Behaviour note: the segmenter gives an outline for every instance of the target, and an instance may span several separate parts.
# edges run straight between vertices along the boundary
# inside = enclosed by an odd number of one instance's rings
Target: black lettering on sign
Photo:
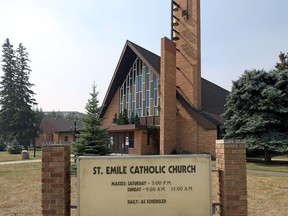
[[[164,204],[168,201],[165,199],[147,199],[146,202],[148,204]]]
[[[112,183],[111,181],[111,186],[126,186],[126,182],[124,181],[113,181]]]
[[[93,167],[93,175],[97,175],[104,174],[100,172],[101,168],[102,167]]]
[[[141,192],[141,187],[128,187],[127,190],[127,192]]]
[[[131,166],[130,169],[130,173],[133,174],[161,174],[166,172],[165,170],[165,166]]]
[[[196,173],[196,165],[171,165],[168,169],[169,173]]]
[[[106,174],[127,174],[127,167],[125,166],[107,166],[106,169]]]
[[[128,181],[128,185],[130,186],[131,185],[136,185],[134,186],[139,185],[146,185],[146,181]]]
[[[139,204],[139,200],[127,200],[127,204]]]

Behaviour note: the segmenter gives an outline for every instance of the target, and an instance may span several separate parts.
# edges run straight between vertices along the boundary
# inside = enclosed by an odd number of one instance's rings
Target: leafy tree
[[[275,68],[280,71],[287,69],[288,69],[288,53],[286,54],[285,54],[281,52],[280,51],[279,57],[280,63],[276,63],[276,64]]]
[[[87,115],[83,117],[83,121],[84,125],[82,130],[80,134],[76,136],[76,140],[73,144],[73,152],[76,157],[84,155],[106,155],[110,153],[110,149],[108,146],[110,142],[107,129],[102,127],[100,116],[101,107],[99,107],[99,102],[97,98],[98,94],[96,91],[96,86],[94,83],[92,86],[92,92],[90,93],[91,97],[88,101],[85,108],[87,112]]]
[[[29,81],[30,74],[31,70],[28,64],[29,60],[28,53],[25,48],[21,43],[15,52],[13,49],[13,45],[11,45],[9,39],[7,39],[3,45],[3,56],[2,54],[3,62],[2,67],[4,74],[1,81],[0,94],[1,97],[0,102],[1,108],[0,112],[1,128],[0,126],[1,133],[5,140],[10,142],[15,140],[26,148],[29,146],[30,142],[36,138],[38,134],[38,126],[36,120],[36,115],[32,108],[36,103],[33,97],[35,94],[30,88],[34,86]]]
[[[226,120],[224,125],[226,134],[225,134],[224,138],[229,139],[245,139],[249,149],[257,149],[264,150],[265,154],[265,161],[271,161],[270,151],[284,151],[288,149],[288,70],[267,72],[263,70],[253,70],[251,71],[246,71],[237,81],[233,82],[232,90],[228,97],[225,107],[225,111],[223,116]]]

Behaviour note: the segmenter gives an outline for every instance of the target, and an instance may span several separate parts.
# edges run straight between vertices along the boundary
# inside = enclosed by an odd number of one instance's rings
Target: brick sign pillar
[[[219,173],[219,190],[218,195],[221,206],[220,211],[220,216],[245,216],[248,214],[247,207],[247,187],[246,164],[246,146],[243,142],[239,141],[229,140],[216,140],[216,168]]]
[[[70,168],[70,145],[46,145],[42,146],[42,215],[55,215],[60,216],[65,215],[70,215],[71,193]]]

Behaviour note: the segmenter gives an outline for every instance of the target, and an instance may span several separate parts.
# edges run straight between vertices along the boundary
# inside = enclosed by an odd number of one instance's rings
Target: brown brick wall
[[[73,142],[74,136],[74,132],[71,131],[70,133],[60,133],[58,136],[57,144],[58,143],[64,143],[65,137],[66,135],[68,137],[68,141],[66,142]]]
[[[70,131],[72,132],[63,133],[57,134],[59,133],[53,133],[53,135],[51,133],[49,134],[40,134],[38,138],[37,136],[36,142],[36,146],[38,147],[40,147],[44,144],[51,143],[70,143],[74,141],[74,131]],[[65,142],[65,136],[69,137],[68,138],[68,141]],[[52,141],[52,136],[53,136],[53,140]]]
[[[141,147],[142,139],[142,131],[140,130],[135,130],[134,133],[134,148],[129,148],[129,152],[128,153],[132,155],[141,155],[142,145]]]
[[[147,132],[144,130],[143,132],[142,130],[143,136],[142,140],[143,142],[141,153],[143,155],[150,155],[159,154],[159,142],[158,145],[154,143],[153,142],[152,138],[150,137],[149,145],[148,146],[147,139]]]
[[[191,116],[179,102],[177,104],[178,109],[176,130],[177,138],[176,140],[177,144],[176,152],[184,151],[188,151],[194,154],[200,154],[204,153],[212,155],[212,157],[215,157],[215,141],[217,138],[217,129],[206,130],[201,127]]]
[[[59,139],[59,134],[57,133],[53,133],[53,142],[58,143]]]
[[[203,154],[209,154],[214,158],[216,157],[215,152],[215,142],[217,139],[217,129],[213,129],[207,130],[203,129],[202,127],[198,125],[199,142],[199,146],[198,153]]]
[[[220,215],[231,216],[247,216],[248,212],[247,207],[247,186],[246,163],[246,145],[240,141],[226,140],[217,140],[216,145],[216,168],[219,173],[219,186],[220,190],[218,194],[221,206]]]
[[[115,94],[110,104],[109,104],[105,106],[109,106],[108,107],[103,117],[102,122],[103,126],[108,127],[113,125],[113,119],[116,112],[118,117],[119,115],[119,105],[120,101],[119,96],[119,87]]]
[[[130,148],[129,150],[129,154],[134,155],[153,155],[159,153],[159,146],[153,145],[153,142],[151,138],[149,146],[147,143],[147,134],[146,130],[135,130],[134,133],[134,148]]]
[[[37,136],[35,143],[37,147],[40,147],[45,143],[52,141],[51,136],[51,134],[40,134],[38,138]]]
[[[71,193],[70,167],[70,145],[43,145],[42,148],[42,215],[53,215],[58,216],[63,215],[67,216],[70,215]]]
[[[201,110],[201,68],[200,35],[200,0],[177,0],[176,2],[180,5],[180,9],[173,14],[179,19],[179,25],[174,27],[175,30],[179,32],[179,40],[175,41],[177,46],[176,65],[177,69],[176,74],[176,85],[184,92],[186,96],[193,104],[197,109]],[[188,19],[186,16],[182,17],[182,11],[186,9],[186,4],[188,1]]]
[[[182,107],[179,102],[177,106],[178,107],[177,122],[176,128],[177,130],[177,152],[184,151],[188,151],[192,153],[198,153],[197,149],[198,149],[198,135],[197,129],[198,125],[196,121],[192,118],[190,114],[188,114],[184,107]]]

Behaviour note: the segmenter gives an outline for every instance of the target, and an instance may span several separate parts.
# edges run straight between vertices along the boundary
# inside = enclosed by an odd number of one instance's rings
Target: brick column
[[[171,154],[176,147],[176,44],[166,38],[161,38],[161,58],[160,93],[160,154],[163,155],[167,154]]]
[[[246,164],[246,145],[242,141],[232,140],[216,140],[216,168],[219,172],[219,190],[218,195],[221,206],[220,215],[225,216],[245,216],[248,214],[247,207],[247,187]]]
[[[60,216],[65,215],[70,215],[71,193],[70,167],[70,145],[46,145],[42,146],[42,215],[55,215]]]

